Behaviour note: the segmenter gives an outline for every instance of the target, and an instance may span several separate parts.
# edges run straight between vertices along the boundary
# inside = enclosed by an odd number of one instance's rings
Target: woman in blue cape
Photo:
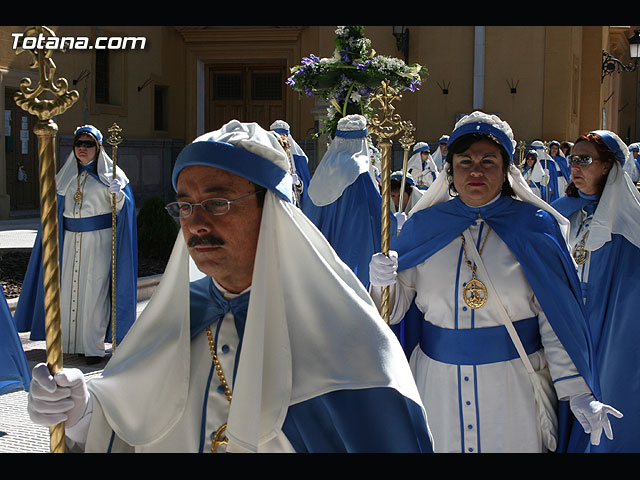
[[[545,180],[542,184],[541,189],[542,195],[542,199],[549,203],[551,203],[564,195],[564,191],[566,187],[567,183],[556,160],[545,150],[543,142],[539,140],[532,141],[531,146],[536,152],[545,175]]]
[[[576,139],[570,158],[572,181],[567,189],[567,195],[552,205],[571,221],[570,245],[577,266],[586,312],[594,343],[596,365],[599,371],[602,401],[615,406],[625,417],[612,419],[615,438],[603,440],[598,446],[592,445],[591,452],[640,452],[640,351],[636,343],[640,333],[636,301],[640,295],[640,284],[637,280],[640,267],[640,194],[623,169],[628,154],[626,146],[615,133],[599,129]]]
[[[128,179],[120,167],[116,167],[116,178],[113,180],[113,162],[104,151],[101,132],[90,124],[76,129],[73,150],[56,176],[58,220],[58,241],[60,257],[60,304],[63,353],[84,354],[88,363],[98,363],[105,355],[105,335],[110,341],[112,328],[111,315],[112,212],[111,195],[116,194],[116,210],[117,214],[115,255],[116,263],[116,343],[120,342],[136,318],[137,282],[137,241],[135,204]],[[30,331],[32,340],[45,340],[43,272],[40,234],[37,235],[14,316],[19,332]]]
[[[548,180],[540,163],[538,160],[537,154],[535,150],[529,150],[525,156],[524,163],[522,170],[522,175],[528,185],[536,196],[543,198],[543,194],[545,190],[545,186],[541,183]]]
[[[597,443],[603,430],[611,436],[607,413],[619,413],[597,401],[600,392],[578,282],[566,243],[568,221],[530,191],[518,169],[512,163],[515,144],[510,126],[495,116],[476,111],[460,120],[450,137],[444,171],[410,213],[410,217],[391,246],[391,255],[374,254],[371,264],[372,297],[377,302],[382,285],[389,285],[391,321],[406,351],[429,418],[436,452],[506,452],[585,451],[587,438],[578,424],[572,424],[572,411]]]
[[[29,370],[25,354],[12,317],[11,312],[6,300],[2,286],[0,286],[0,394],[7,393],[16,390],[23,389],[28,392],[31,379],[31,374]]]
[[[549,154],[554,160],[559,170],[564,178],[565,184],[569,184],[571,175],[569,166],[566,158],[564,154],[560,148],[561,146],[560,142],[555,140],[550,142],[549,147]],[[559,193],[562,195],[562,192]]]

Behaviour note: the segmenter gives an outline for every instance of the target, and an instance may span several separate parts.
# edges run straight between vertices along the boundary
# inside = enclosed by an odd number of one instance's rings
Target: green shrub
[[[152,196],[146,199],[137,216],[138,252],[140,257],[152,259],[168,259],[174,245],[179,228],[175,221],[168,213],[165,209],[165,203],[160,196]]]

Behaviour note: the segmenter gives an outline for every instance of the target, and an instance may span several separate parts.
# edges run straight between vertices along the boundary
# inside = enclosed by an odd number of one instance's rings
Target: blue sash
[[[100,230],[110,228],[112,227],[112,214],[110,213],[90,217],[80,218],[63,217],[63,224],[64,230],[74,232],[84,232]]]
[[[508,361],[519,357],[519,356],[505,326],[501,325],[493,327],[466,329],[450,329],[438,327],[427,321],[423,321],[420,344],[421,350],[432,359],[445,363],[460,365],[478,365]],[[528,355],[542,348],[539,332],[537,316],[513,322],[513,324]]]

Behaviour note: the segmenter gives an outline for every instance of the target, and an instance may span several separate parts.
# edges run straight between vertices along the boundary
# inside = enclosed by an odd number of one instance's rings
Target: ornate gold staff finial
[[[112,283],[111,288],[112,290],[111,299],[112,333],[112,354],[115,353],[116,345],[116,222],[117,218],[116,211],[116,194],[112,193],[112,250],[111,254],[112,266]],[[118,146],[122,141],[121,134],[122,130],[115,122],[108,130],[109,136],[107,141],[112,147],[112,156],[113,166],[112,179],[116,180],[117,152]]]
[[[372,101],[378,101],[381,105],[382,115],[381,119],[376,113],[369,121],[369,131],[378,137],[378,145],[382,155],[381,162],[382,229],[381,250],[385,255],[389,255],[390,243],[390,178],[391,160],[390,156],[392,143],[391,138],[403,131],[409,131],[412,127],[410,122],[402,121],[400,115],[396,114],[392,102],[402,98],[395,89],[389,86],[388,82],[384,81],[372,97]],[[388,324],[390,315],[389,308],[389,286],[382,288],[381,309],[381,316]]]
[[[34,128],[34,132],[38,138],[38,152],[40,167],[40,200],[42,231],[41,230],[47,359],[48,368],[52,375],[62,369],[62,346],[60,316],[60,288],[58,231],[55,174],[55,140],[58,128],[52,118],[65,112],[79,97],[78,91],[68,91],[68,82],[62,78],[54,82],[55,67],[50,50],[27,50],[34,58],[31,68],[40,68],[40,78],[37,87],[30,90],[31,80],[25,77],[20,83],[20,91],[13,95],[17,105],[39,119]],[[65,449],[64,422],[50,427],[51,453],[63,453]],[[55,36],[48,27],[29,27],[24,32],[24,36]],[[42,100],[37,97],[46,92],[50,92],[55,98]],[[18,47],[16,54],[26,51]]]
[[[524,167],[524,152],[526,148],[526,142],[522,140],[518,142],[518,144],[517,148],[519,152],[519,161],[518,168],[522,171]]]
[[[399,142],[402,146],[404,150],[403,163],[403,172],[402,181],[400,189],[400,195],[398,208],[398,212],[402,212],[403,210],[405,184],[407,175],[407,167],[408,161],[409,151],[411,147],[415,142],[413,135],[415,131],[415,127],[410,123],[406,121],[405,128],[405,132],[403,136],[399,139]]]

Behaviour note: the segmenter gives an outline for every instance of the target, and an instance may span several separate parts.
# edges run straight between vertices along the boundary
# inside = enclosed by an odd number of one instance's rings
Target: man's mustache
[[[187,246],[190,248],[198,246],[213,246],[224,245],[224,241],[222,239],[211,234],[200,236],[193,236],[188,239]]]

